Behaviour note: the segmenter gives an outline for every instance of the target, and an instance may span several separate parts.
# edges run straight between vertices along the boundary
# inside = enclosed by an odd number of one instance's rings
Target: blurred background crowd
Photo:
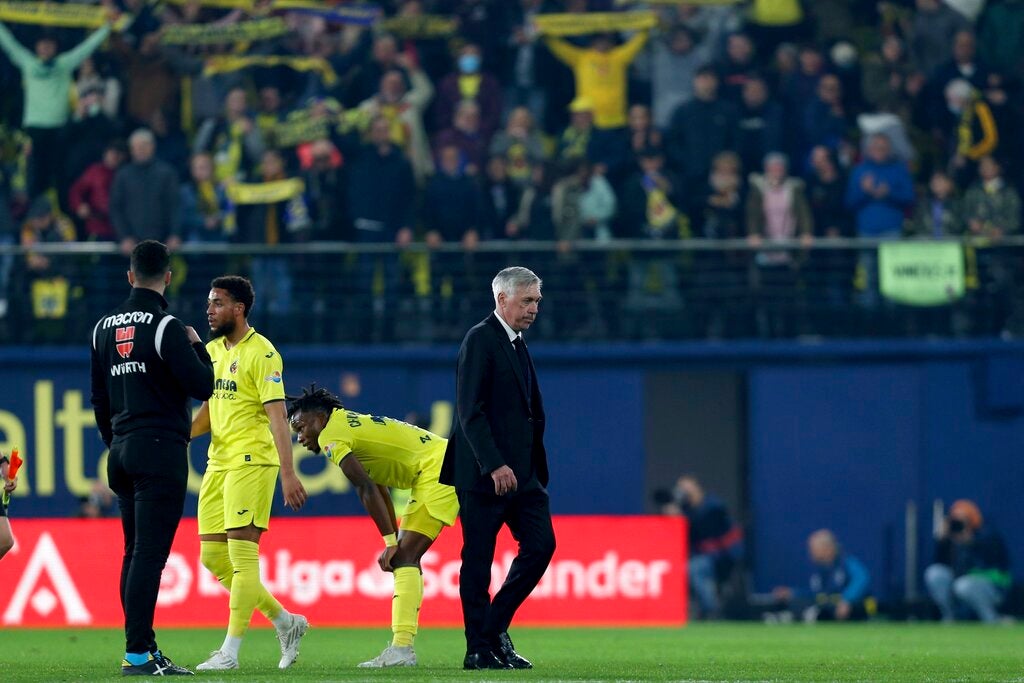
[[[517,256],[566,293],[539,335],[591,339],[887,334],[1014,335],[1022,325],[1015,241],[1021,224],[1024,4],[1019,0],[656,2],[597,0],[416,0],[351,3],[104,0],[96,30],[5,20],[0,29],[0,245],[115,242],[123,254],[139,239],[155,238],[184,249],[176,288],[200,312],[208,276],[233,268],[256,278],[260,312],[286,336],[300,316],[329,310],[362,321],[356,332],[326,323],[305,332],[315,341],[448,339],[488,306],[484,274]],[[12,249],[0,254],[0,333],[11,342],[63,341],[119,295],[121,261],[95,253],[88,259]],[[878,295],[877,255],[869,249],[834,248],[837,239],[965,238],[966,303],[910,315],[895,313]],[[593,13],[619,12],[619,20],[544,22],[545,14],[604,17]],[[351,250],[308,247],[311,242],[354,242]]]

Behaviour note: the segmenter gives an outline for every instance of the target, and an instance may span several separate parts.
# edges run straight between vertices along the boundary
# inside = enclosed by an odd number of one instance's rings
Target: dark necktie
[[[522,372],[525,381],[526,391],[528,402],[532,402],[532,376],[529,359],[527,352],[525,343],[521,336],[517,336],[513,343],[516,349],[517,354]]]

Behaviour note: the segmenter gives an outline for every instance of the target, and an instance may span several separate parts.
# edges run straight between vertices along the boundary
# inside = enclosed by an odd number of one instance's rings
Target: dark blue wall
[[[925,356],[921,360],[833,362],[813,367],[789,363],[775,367],[753,369],[749,376],[751,514],[754,524],[758,588],[792,582],[802,559],[804,538],[817,527],[832,527],[848,551],[860,557],[872,569],[876,589],[883,595],[903,586],[904,519],[907,500],[917,504],[922,563],[931,558],[931,510],[934,499],[971,498],[978,502],[987,518],[1006,535],[1018,575],[1024,567],[1024,521],[1019,502],[1019,488],[1024,479],[1024,416],[1014,411],[995,413],[987,408],[989,388],[984,380],[988,356],[936,358]],[[1004,376],[1001,381],[1020,384],[1021,376]],[[793,556],[765,549],[793,548]]]
[[[897,590],[903,576],[904,509],[908,499],[918,503],[923,562],[931,551],[929,537],[931,500],[972,497],[1008,537],[1018,574],[1024,574],[1024,517],[1017,499],[1024,476],[1024,386],[1024,343],[903,343],[672,345],[668,346],[532,347],[550,419],[547,446],[552,459],[552,508],[561,513],[637,513],[651,510],[645,472],[651,458],[673,457],[650,449],[644,420],[664,389],[650,391],[652,377],[675,373],[733,373],[746,383],[746,391],[728,393],[746,419],[734,429],[746,431],[746,481],[736,487],[749,492],[747,513],[757,588],[803,583],[808,571],[803,540],[814,529],[827,526],[873,570],[877,591]],[[25,483],[32,496],[15,499],[11,516],[68,516],[76,507],[73,485],[95,475],[103,449],[88,421],[88,370],[85,352],[0,349],[5,391],[0,396],[0,448],[6,448],[21,427],[30,463]],[[283,349],[286,385],[291,392],[313,380],[342,394],[351,408],[402,418],[411,410],[432,413],[435,430],[447,430],[453,394],[455,349],[306,349]],[[315,479],[321,492],[309,500],[307,514],[357,514],[361,509],[338,472],[326,469],[323,458],[308,457],[301,462],[302,471]],[[53,492],[37,495],[44,469],[39,460],[52,462]],[[193,444],[192,463],[201,472],[206,443]],[[699,430],[678,434],[682,443],[700,438]],[[190,496],[187,512],[194,512],[195,496]]]

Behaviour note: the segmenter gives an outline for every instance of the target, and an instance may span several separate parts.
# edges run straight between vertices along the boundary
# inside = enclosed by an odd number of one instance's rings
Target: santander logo
[[[686,622],[686,565],[685,526],[677,519],[645,517],[565,517],[555,517],[560,549],[519,617],[524,625],[676,625]],[[8,590],[0,596],[0,624],[28,626],[83,625],[109,627],[124,625],[118,592],[123,544],[121,525],[117,520],[18,519],[18,544],[0,566]],[[276,520],[274,531],[261,546],[261,573],[264,584],[277,597],[318,624],[342,626],[386,625],[389,621],[394,576],[379,569],[380,538],[363,518],[336,517]],[[200,562],[196,520],[183,519],[162,575],[157,608],[157,623],[163,626],[222,626],[228,610],[228,593]],[[444,533],[422,560],[425,604],[424,625],[454,626],[462,623],[459,586],[461,540],[458,528]],[[515,556],[514,538],[501,537],[491,571],[491,591],[496,592],[508,574]]]
[[[392,575],[380,571],[374,555],[360,566],[355,561],[343,559],[320,561],[296,557],[288,550],[279,550],[261,561],[261,577],[268,590],[279,597],[286,597],[300,605],[311,605],[325,598],[343,598],[357,596],[373,599],[391,599],[393,592]],[[671,564],[666,560],[650,560],[625,559],[613,551],[609,551],[600,559],[591,562],[555,559],[531,597],[538,600],[579,599],[607,600],[612,599],[642,600],[659,599],[663,596],[666,575],[670,574]],[[199,564],[191,567],[184,555],[172,552],[162,577],[159,605],[170,606],[185,603],[195,592],[204,597],[213,597],[225,592],[213,575]],[[437,553],[429,552],[423,557],[424,598],[459,599],[459,580],[460,560],[442,561]],[[512,564],[515,554],[508,552],[492,565],[492,593],[499,589]]]

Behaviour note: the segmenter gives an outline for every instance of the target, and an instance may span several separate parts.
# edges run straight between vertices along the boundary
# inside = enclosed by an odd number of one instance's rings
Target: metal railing
[[[198,329],[203,325],[209,281],[218,274],[237,273],[252,278],[258,295],[251,321],[278,344],[447,343],[460,339],[466,329],[493,308],[489,281],[500,268],[515,264],[529,266],[544,279],[544,304],[531,338],[558,341],[727,339],[818,337],[986,337],[1024,334],[1024,237],[998,241],[968,240],[964,244],[965,295],[947,305],[925,308],[902,306],[887,301],[878,290],[876,254],[881,240],[826,239],[752,244],[744,240],[563,242],[487,241],[468,251],[453,243],[430,249],[419,243],[400,249],[388,244],[308,243],[278,245],[185,244],[172,257],[173,281],[167,293],[173,313]],[[127,295],[127,259],[115,244],[75,243],[0,247],[0,344],[83,344],[96,320]]]

